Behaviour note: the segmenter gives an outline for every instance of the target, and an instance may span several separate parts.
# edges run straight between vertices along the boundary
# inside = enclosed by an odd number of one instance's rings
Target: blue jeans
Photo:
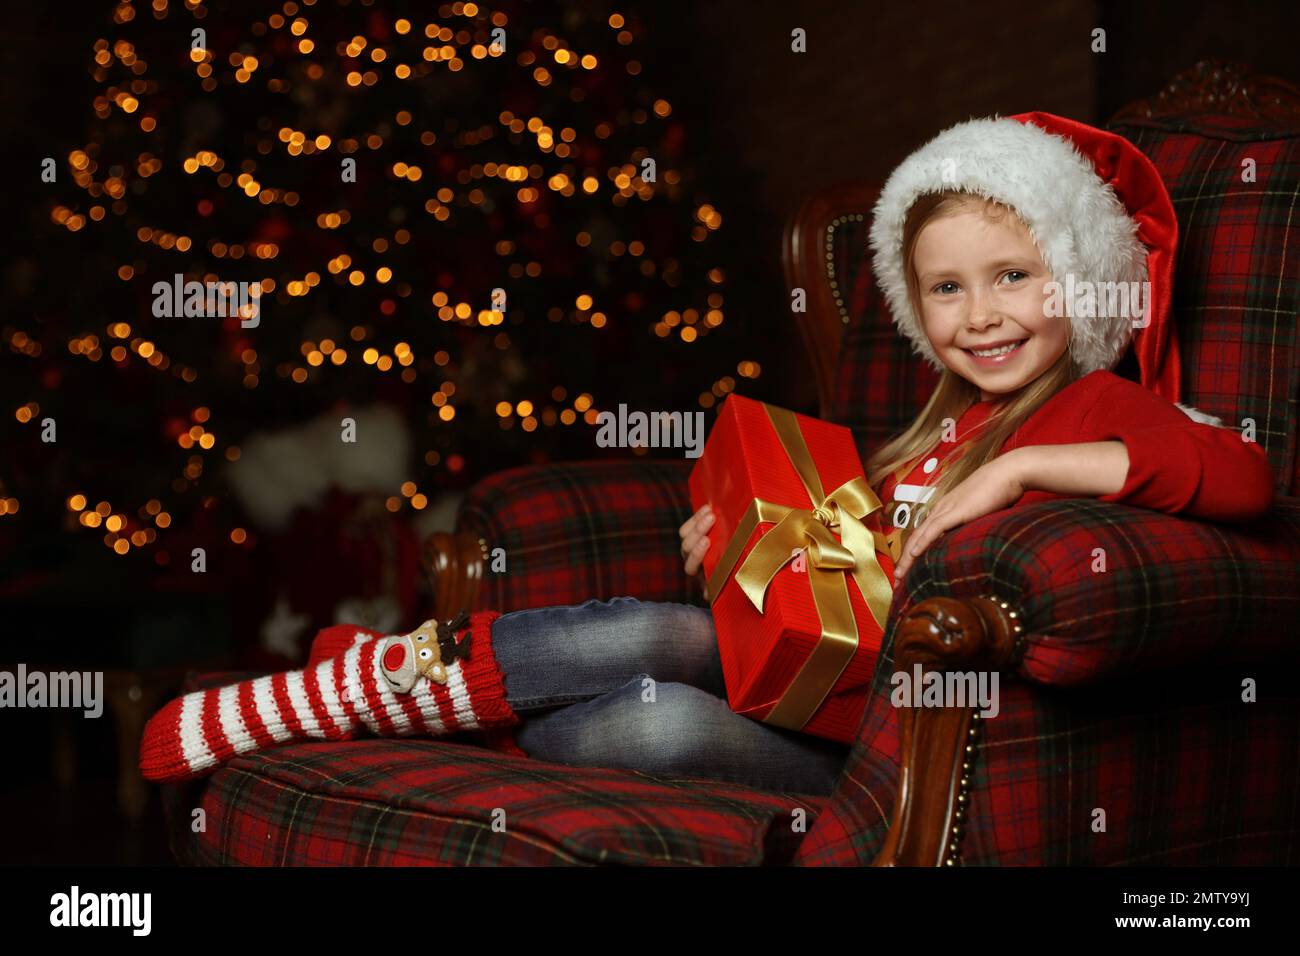
[[[667,602],[644,602],[632,597],[616,597],[604,602],[594,599],[581,604],[527,609],[503,614],[492,624],[493,648],[504,677],[507,701],[522,719],[515,740],[532,758],[570,765],[631,769],[658,776],[706,777],[737,782],[762,789],[825,795],[833,791],[848,754],[849,746],[769,725],[734,713],[728,706],[711,613],[707,608]]]

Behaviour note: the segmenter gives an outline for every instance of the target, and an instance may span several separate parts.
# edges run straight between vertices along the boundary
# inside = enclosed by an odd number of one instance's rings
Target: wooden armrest
[[[960,849],[969,786],[979,738],[979,719],[974,707],[917,708],[900,707],[900,777],[889,832],[872,866],[960,866]],[[920,602],[899,621],[895,645],[895,669],[910,672],[919,663],[923,671],[978,670],[1012,670],[1022,649],[1023,627],[1007,603],[990,596],[965,599],[937,597]]]
[[[422,550],[422,557],[433,600],[433,614],[439,620],[449,620],[462,608],[475,611],[485,570],[486,558],[486,541],[468,532],[435,532],[425,540]]]

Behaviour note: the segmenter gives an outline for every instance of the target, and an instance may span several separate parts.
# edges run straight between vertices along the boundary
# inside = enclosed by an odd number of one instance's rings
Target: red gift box
[[[860,725],[891,602],[894,567],[882,529],[882,504],[866,481],[850,429],[732,393],[726,398],[688,482],[693,510],[710,503],[716,518],[708,533],[711,543],[702,563],[722,661],[729,705],[735,712],[774,725],[850,744]]]

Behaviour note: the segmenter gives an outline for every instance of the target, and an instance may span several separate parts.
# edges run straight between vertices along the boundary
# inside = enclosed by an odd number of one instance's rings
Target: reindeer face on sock
[[[469,655],[470,634],[458,643],[456,639],[456,631],[468,623],[468,617],[463,614],[445,624],[430,619],[408,634],[388,638],[381,649],[380,657],[382,673],[390,688],[397,693],[409,693],[423,677],[443,685],[448,681],[448,669],[454,661]]]

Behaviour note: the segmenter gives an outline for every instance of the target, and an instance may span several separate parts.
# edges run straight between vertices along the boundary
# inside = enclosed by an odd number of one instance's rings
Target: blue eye
[[[943,290],[950,285],[957,289],[957,284],[951,281],[947,281],[934,287],[931,291],[943,295],[948,295]],[[1029,274],[1021,270],[1011,270],[1004,274],[1004,278],[1012,276],[1018,276],[1022,278],[1013,281],[1017,282],[1029,277]]]

